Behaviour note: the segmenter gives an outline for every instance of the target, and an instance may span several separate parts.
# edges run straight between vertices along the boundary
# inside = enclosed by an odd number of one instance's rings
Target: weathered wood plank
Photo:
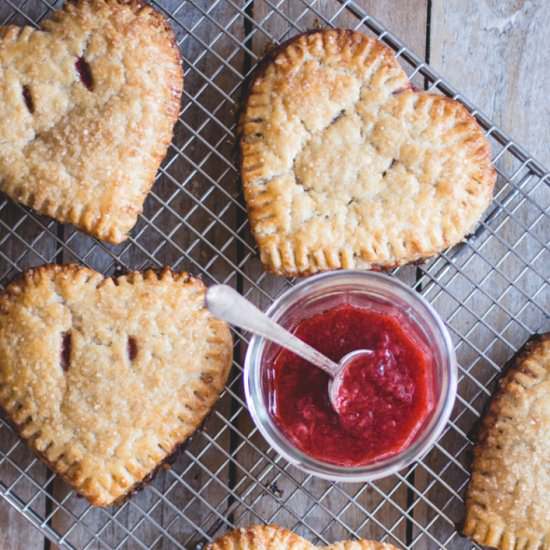
[[[438,540],[455,548],[470,547],[469,542],[457,536],[454,523],[460,523],[463,516],[462,494],[469,475],[470,446],[468,436],[493,388],[494,377],[517,347],[539,327],[544,318],[541,308],[534,303],[526,307],[529,296],[534,296],[543,281],[550,273],[541,262],[530,264],[530,258],[536,258],[548,236],[549,226],[533,228],[538,238],[526,237],[524,229],[502,211],[477,236],[469,239],[468,244],[448,254],[454,265],[444,275],[441,261],[433,263],[430,272],[438,283],[428,283],[427,296],[446,320],[455,339],[461,372],[459,387],[460,400],[455,407],[452,424],[449,431],[416,471],[417,494],[414,503],[414,517],[418,524],[412,533],[416,548],[434,548]],[[550,79],[542,60],[550,45],[550,40],[545,30],[550,22],[550,4],[541,0],[531,2],[475,0],[433,0],[431,18],[430,63],[495,122],[546,163],[550,163],[550,154],[546,145],[550,136],[550,111],[546,91]],[[539,213],[536,203],[549,204],[540,189],[532,194],[535,205],[525,201],[520,195],[510,201],[509,210],[525,225],[530,225]],[[504,154],[496,165],[504,174],[511,175],[518,165],[508,154]],[[502,201],[513,188],[501,177],[496,198]],[[494,155],[502,148],[494,143]],[[435,506],[428,505],[423,499],[430,500]],[[526,191],[536,182],[526,184]],[[506,253],[514,247],[517,253]]]
[[[311,539],[319,537],[328,541],[343,539],[356,535],[405,545],[407,536],[407,524],[400,511],[407,508],[407,487],[396,476],[371,485],[359,484],[342,484],[333,488],[329,482],[305,475],[295,468],[289,466],[269,448],[261,436],[255,431],[246,412],[239,419],[239,429],[246,435],[251,435],[249,443],[244,444],[237,457],[242,469],[237,472],[237,490],[246,505],[235,508],[234,517],[238,525],[261,522],[275,522],[289,527]],[[303,3],[290,1],[276,3],[257,0],[253,5],[254,31],[251,50],[260,58],[273,41],[280,42],[302,31],[331,24],[345,28],[355,28],[360,22],[336,2],[326,1],[313,3],[316,12],[307,9]],[[411,0],[399,3],[399,10],[394,4],[369,1],[361,3],[368,13],[391,25],[395,33],[402,35],[421,53],[425,50],[427,3],[423,0]],[[258,281],[267,296],[276,297],[288,284],[284,278],[263,275],[260,264],[250,260],[246,272],[252,280]],[[245,281],[243,290],[262,307],[267,306],[270,300]],[[408,283],[415,282],[415,268],[407,268],[400,271],[399,276]],[[384,501],[381,492],[391,492],[390,501]],[[272,461],[277,463],[276,467],[271,466]]]
[[[433,67],[444,74],[467,97],[471,99],[499,126],[545,164],[550,165],[550,153],[546,139],[549,133],[550,107],[547,91],[550,84],[550,75],[546,68],[549,39],[546,30],[550,21],[550,5],[543,0],[524,1],[468,0],[433,0],[430,49],[430,62]]]
[[[0,503],[0,517],[2,517],[2,524],[0,527],[0,548],[16,550],[42,549],[44,544],[44,538],[40,531],[31,524],[17,511],[6,502],[2,500]]]

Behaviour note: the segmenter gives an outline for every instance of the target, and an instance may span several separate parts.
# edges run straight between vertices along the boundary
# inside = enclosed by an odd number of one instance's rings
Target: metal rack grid
[[[548,328],[550,257],[547,243],[550,227],[549,173],[377,21],[352,0],[324,1],[322,12],[316,0],[295,0],[291,17],[281,8],[282,0],[158,0],[153,3],[167,15],[177,33],[185,64],[185,90],[181,113],[172,145],[138,224],[127,243],[111,247],[40,216],[3,198],[0,202],[0,282],[4,284],[25,268],[47,262],[79,261],[105,273],[167,264],[202,276],[208,282],[230,283],[263,307],[293,282],[263,273],[249,231],[239,186],[235,141],[236,115],[246,80],[268,43],[277,43],[305,29],[320,25],[352,27],[378,37],[394,49],[404,68],[421,86],[459,99],[471,109],[490,138],[499,177],[494,203],[475,234],[466,242],[417,268],[405,267],[393,272],[426,296],[448,324],[457,349],[460,366],[459,395],[452,417],[437,445],[422,461],[387,479],[367,484],[335,484],[310,477],[286,463],[267,446],[250,421],[243,399],[241,361],[248,341],[245,335],[235,332],[235,362],[231,379],[214,412],[176,459],[171,470],[159,474],[149,486],[118,508],[104,511],[92,508],[55,478],[23,445],[0,416],[0,495],[54,542],[67,548],[196,548],[234,526],[270,522],[281,523],[320,543],[357,536],[379,539],[404,547],[457,548],[469,545],[455,530],[463,515],[462,497],[468,477],[469,435],[503,365],[532,333]],[[4,0],[10,9],[0,23],[35,24],[63,2],[52,0]]]

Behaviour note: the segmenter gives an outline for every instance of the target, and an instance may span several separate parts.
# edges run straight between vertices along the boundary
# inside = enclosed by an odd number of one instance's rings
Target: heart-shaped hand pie
[[[171,139],[173,127],[178,115],[183,82],[180,54],[171,29],[160,14],[138,0],[80,0],[75,3],[70,1],[38,30],[30,27],[0,27],[0,189],[14,199],[62,222],[68,222],[101,239],[114,243],[123,241],[136,221]]]
[[[279,48],[262,65],[251,87],[242,119],[241,170],[251,226],[266,268],[282,275],[303,275],[326,269],[392,267],[433,255],[463,239],[472,229],[490,203],[495,180],[488,141],[474,119],[460,103],[446,97],[414,90],[391,50],[379,42],[360,33],[346,30],[328,30],[303,34]]]
[[[107,506],[129,494],[193,433],[215,403],[228,375],[232,358],[232,341],[227,325],[211,316],[204,306],[205,285],[185,274],[175,274],[170,271],[135,273],[112,279],[83,267],[50,265],[27,272],[21,279],[9,285],[0,296],[0,404],[21,435],[48,465],[94,505]]]
[[[515,358],[510,369],[503,378],[483,420],[474,454],[471,480],[467,492],[464,534],[471,537],[479,544],[506,550],[522,549],[527,550],[545,549],[550,547],[550,468],[549,464],[550,444],[550,332],[531,339]]]
[[[261,526],[257,525],[248,528],[238,529],[230,532],[206,547],[206,550],[328,550],[397,550],[393,545],[363,539],[342,541],[328,546],[320,547],[314,545],[300,536],[287,529],[272,525]]]

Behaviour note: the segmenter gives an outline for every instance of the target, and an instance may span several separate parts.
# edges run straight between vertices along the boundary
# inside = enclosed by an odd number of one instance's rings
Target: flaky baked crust
[[[53,469],[94,505],[107,506],[126,496],[196,430],[215,403],[227,379],[232,359],[232,339],[227,325],[211,316],[204,306],[205,285],[185,273],[146,271],[108,279],[88,268],[73,265],[50,265],[24,273],[23,277],[9,285],[0,296],[0,405],[31,448]]]
[[[206,547],[206,550],[322,550],[397,550],[393,545],[363,539],[351,541],[351,540],[339,542],[328,546],[318,547],[288,529],[272,525],[261,526],[257,525],[246,528],[237,529],[230,532]]]
[[[136,221],[171,139],[173,127],[178,115],[183,78],[180,54],[172,31],[162,15],[138,0],[81,0],[67,3],[37,30],[30,27],[0,27],[0,189],[14,199],[63,223],[68,222],[101,239],[114,243],[123,241]]]
[[[482,422],[477,445],[475,446],[471,480],[468,488],[466,500],[466,517],[463,533],[481,544],[505,550],[521,549],[526,550],[550,549],[550,332],[529,341],[513,362],[509,371],[505,374]]]
[[[268,270],[285,275],[304,275],[333,268],[388,268],[431,256],[460,241],[472,230],[491,200],[496,174],[490,162],[490,146],[480,127],[462,104],[446,97],[414,90],[391,50],[378,41],[357,32],[337,29],[312,32],[298,36],[279,49],[261,66],[251,86],[241,120],[241,172],[252,231],[259,246],[262,261]]]

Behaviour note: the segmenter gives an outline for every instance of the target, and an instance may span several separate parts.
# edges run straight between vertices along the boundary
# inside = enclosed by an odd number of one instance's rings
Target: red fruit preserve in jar
[[[282,350],[267,367],[266,373],[271,415],[278,427],[295,446],[310,457],[340,466],[363,466],[398,453],[412,443],[433,410],[434,363],[431,352],[423,342],[415,325],[408,318],[375,308],[359,307],[346,304],[329,309],[299,322],[294,331],[297,336],[337,362],[347,353],[360,349],[372,350],[372,354],[358,356],[347,368],[338,395],[338,413],[331,407],[328,390],[329,376],[321,370],[287,350]]]

